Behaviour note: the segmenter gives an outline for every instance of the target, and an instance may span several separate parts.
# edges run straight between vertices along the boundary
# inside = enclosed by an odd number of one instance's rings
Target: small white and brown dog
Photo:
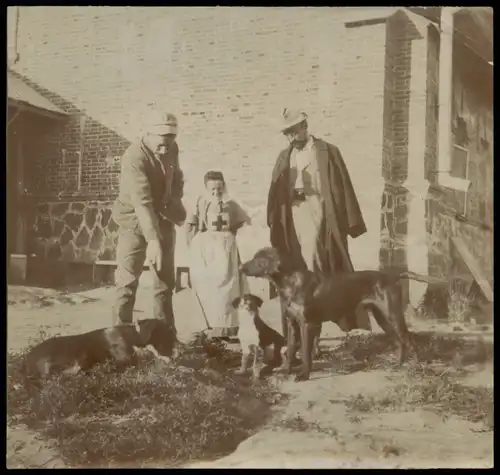
[[[253,355],[252,371],[254,380],[260,379],[262,366],[264,361],[264,349],[273,344],[273,359],[266,365],[269,369],[280,366],[282,362],[282,350],[285,346],[285,342],[284,337],[265,323],[261,318],[259,314],[259,310],[263,303],[261,297],[248,293],[233,300],[232,305],[238,312],[238,323],[239,321],[238,336],[242,351],[242,355],[241,368],[235,373],[241,375],[247,372],[251,356]]]

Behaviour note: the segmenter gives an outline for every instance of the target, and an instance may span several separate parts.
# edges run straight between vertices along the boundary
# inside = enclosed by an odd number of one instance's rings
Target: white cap
[[[152,134],[158,135],[177,134],[178,130],[178,126],[177,119],[173,114],[164,112],[156,111],[152,111],[149,115],[146,122],[145,127],[145,131]]]
[[[307,114],[301,110],[295,109],[291,109],[285,108],[282,113],[280,127],[280,131],[284,131],[306,120],[307,120]]]

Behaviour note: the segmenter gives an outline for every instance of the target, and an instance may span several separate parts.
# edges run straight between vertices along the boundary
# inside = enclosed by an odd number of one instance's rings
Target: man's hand
[[[176,198],[170,200],[164,207],[161,216],[175,224],[177,226],[182,226],[186,220],[187,216],[186,210],[180,198]]]
[[[149,264],[154,266],[158,273],[161,271],[163,252],[159,240],[150,240],[148,243],[146,253],[146,258]]]

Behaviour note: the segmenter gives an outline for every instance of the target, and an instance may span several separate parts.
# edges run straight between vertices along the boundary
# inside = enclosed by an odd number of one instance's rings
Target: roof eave
[[[58,112],[34,106],[33,105],[23,101],[17,100],[13,98],[8,98],[8,105],[16,108],[20,111],[24,111],[31,112],[35,114],[58,120],[63,120],[68,118],[68,114],[64,112]]]

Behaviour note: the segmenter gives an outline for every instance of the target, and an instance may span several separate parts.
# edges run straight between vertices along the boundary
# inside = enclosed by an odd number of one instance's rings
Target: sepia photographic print
[[[7,468],[493,468],[493,8],[485,7],[8,6],[7,11],[7,112],[6,116],[7,236]]]

